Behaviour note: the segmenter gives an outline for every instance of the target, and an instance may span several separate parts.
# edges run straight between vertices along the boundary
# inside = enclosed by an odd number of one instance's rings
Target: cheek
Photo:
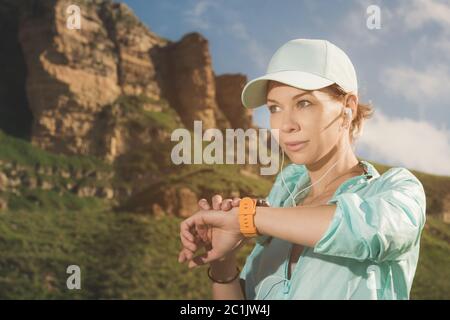
[[[282,124],[282,117],[276,114],[270,114],[270,125],[271,129],[276,129],[281,130]]]
[[[321,150],[327,150],[336,143],[339,137],[339,134],[337,126],[338,126],[338,122],[333,122],[333,120],[327,118],[326,120],[322,121],[320,126],[320,130],[315,137],[316,139],[317,148]]]
[[[311,114],[304,113],[301,119],[297,119],[297,123],[298,122],[300,127],[303,132],[303,137],[308,139],[311,140],[316,140],[320,135],[321,128],[323,127],[323,121],[320,116],[320,114],[310,113]]]
[[[335,140],[337,133],[336,127],[337,123],[332,121],[334,120],[328,117],[323,114],[318,114],[311,117],[308,121],[304,123],[303,127],[305,131],[307,138],[311,140],[315,146],[319,148],[326,147]]]

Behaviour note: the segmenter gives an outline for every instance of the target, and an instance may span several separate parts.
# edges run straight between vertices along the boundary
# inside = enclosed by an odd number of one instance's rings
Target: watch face
[[[256,203],[256,207],[257,206],[269,207],[271,205],[264,199],[257,199]]]

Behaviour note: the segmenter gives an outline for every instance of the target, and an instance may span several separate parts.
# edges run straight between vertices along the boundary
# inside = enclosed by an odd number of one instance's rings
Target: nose
[[[281,129],[284,133],[289,133],[297,131],[300,129],[299,124],[295,120],[291,112],[287,111],[288,112],[282,112],[284,113],[283,115]]]

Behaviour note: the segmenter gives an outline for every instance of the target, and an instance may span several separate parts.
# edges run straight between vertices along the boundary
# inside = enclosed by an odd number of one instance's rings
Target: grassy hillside
[[[413,299],[450,299],[450,225],[443,223],[442,221],[432,217],[428,217],[425,229],[421,239],[421,247],[418,266],[411,294]]]
[[[72,156],[58,155],[50,153],[33,146],[28,142],[22,139],[16,138],[6,134],[0,129],[0,160],[12,162],[27,166],[34,166],[38,165],[51,167],[55,166],[61,169],[82,169],[86,170],[93,169],[109,169],[109,166],[105,163],[93,157],[83,156]]]
[[[18,212],[2,214],[0,223],[0,298],[5,299],[44,298],[59,299],[85,298],[90,299],[130,298],[139,299],[211,299],[210,285],[205,268],[190,270],[176,261],[180,243],[178,237],[178,228],[180,219],[171,217],[157,219],[150,216],[121,212],[101,211],[59,212]],[[449,251],[450,227],[436,220],[431,218],[422,238],[420,261],[412,292],[412,299],[450,299]],[[64,272],[70,264],[80,265],[82,276],[81,290],[67,290],[65,283],[68,275]],[[239,262],[244,263],[244,258],[252,247],[246,246],[241,253]]]
[[[180,243],[177,232],[181,218],[167,217],[158,218],[134,212],[113,210],[111,202],[97,197],[79,197],[72,193],[47,190],[20,188],[20,194],[6,193],[9,209],[0,213],[0,299],[47,299],[108,299],[112,298],[161,299],[211,299],[210,284],[205,268],[190,270],[176,262]],[[443,200],[450,190],[450,178],[414,172],[423,183],[427,193],[427,224],[422,237],[420,260],[412,292],[412,299],[450,299],[450,226],[435,217],[444,207]],[[191,166],[170,175],[133,199],[136,209],[141,201],[144,206],[149,198],[156,200],[161,196],[160,191],[172,187],[180,188],[187,185],[202,196],[211,196],[211,192],[240,190],[242,194],[265,195],[270,188],[273,177],[261,179],[255,176],[242,176],[237,168],[230,166]],[[110,166],[94,158],[58,156],[33,147],[28,142],[5,135],[0,130],[0,161],[27,167],[56,167],[60,170],[105,171],[113,170]],[[66,288],[66,268],[73,264],[80,266],[82,274],[82,289],[71,291]],[[252,247],[247,245],[239,255],[241,265]],[[373,163],[382,174],[388,167]],[[50,179],[59,179],[57,175]],[[0,198],[6,195],[0,192]]]
[[[8,210],[0,212],[0,299],[69,299],[73,298],[102,299],[114,298],[177,299],[187,298],[198,299],[210,297],[209,284],[203,270],[191,271],[177,263],[177,255],[180,245],[178,234],[180,218],[165,217],[160,220],[147,215],[114,210],[111,202],[95,197],[79,197],[75,194],[54,190],[28,189],[24,186],[18,186],[19,193],[0,191],[0,197],[8,199]],[[53,154],[32,146],[29,142],[6,135],[0,131],[0,170],[14,170],[19,166],[31,176],[35,174],[35,167],[45,168],[43,176],[47,174],[47,169],[72,172],[109,171],[117,169],[95,158],[87,157],[70,157]],[[262,195],[270,189],[270,181],[255,178],[241,179],[237,167],[221,166],[207,169],[194,165],[192,169],[172,173],[158,189],[167,188],[167,182],[174,186],[182,185],[184,180],[189,181],[189,186],[198,192],[220,190],[225,186],[231,190],[237,189],[250,190]],[[82,274],[82,291],[71,291],[66,288],[67,267],[73,264],[80,266]],[[162,163],[150,158],[145,161],[137,158],[138,171],[147,170],[154,162],[159,167]],[[242,253],[241,263],[251,248],[247,247]],[[134,163],[127,162],[126,172],[130,172]],[[152,121],[158,121],[165,125],[164,119],[152,117]],[[45,178],[52,179],[61,179],[57,174]],[[122,183],[115,178],[116,185]],[[210,178],[205,180],[204,173]]]
[[[0,198],[8,199],[8,206],[12,211],[23,210],[31,211],[60,210],[76,211],[84,208],[95,209],[105,206],[104,200],[96,197],[79,197],[73,189],[89,186],[94,187],[102,187],[110,184],[107,178],[98,178],[102,175],[107,177],[111,172],[111,165],[93,157],[66,156],[50,153],[33,146],[27,141],[7,135],[0,130],[0,173],[5,173],[14,174],[17,185],[16,187],[3,190],[0,184]],[[26,184],[34,180],[35,185],[32,189]],[[42,189],[39,185],[48,184],[46,189]]]
[[[209,280],[205,274],[205,268],[192,271],[176,262],[180,245],[178,234],[180,219],[167,217],[157,220],[149,216],[126,213],[116,213],[105,211],[82,211],[77,213],[63,212],[29,213],[21,212],[3,214],[0,223],[0,298],[5,299],[43,298],[60,299],[82,298],[91,299],[129,298],[142,299],[210,299]],[[66,267],[72,264],[80,265],[82,276],[82,289],[71,291],[66,288]]]

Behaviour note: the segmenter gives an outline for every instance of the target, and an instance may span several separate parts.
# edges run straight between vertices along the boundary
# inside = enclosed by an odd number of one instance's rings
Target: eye
[[[270,112],[271,113],[275,113],[280,111],[282,109],[279,106],[275,105],[272,105],[268,106],[268,108]]]
[[[301,100],[297,102],[297,106],[299,106],[301,108],[309,106],[311,103],[310,101],[306,100]]]

